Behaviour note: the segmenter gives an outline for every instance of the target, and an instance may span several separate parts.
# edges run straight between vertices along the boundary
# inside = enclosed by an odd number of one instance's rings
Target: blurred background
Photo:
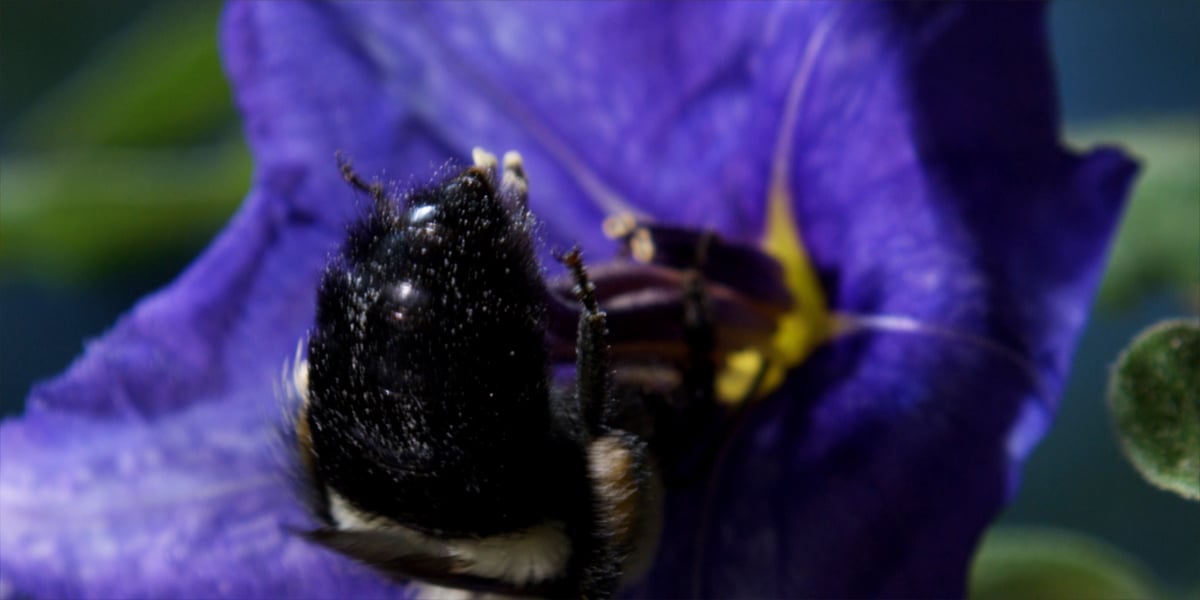
[[[167,3],[138,0],[45,3],[32,0],[4,0],[0,7],[0,416],[19,414],[32,383],[55,375],[142,296],[166,284],[196,256],[237,207],[249,185],[250,160],[219,64],[216,43],[217,2]],[[1119,143],[1143,162],[1143,170],[1118,238],[1093,318],[1081,342],[1057,423],[1028,464],[1021,494],[987,539],[976,565],[973,597],[1162,596],[1200,598],[1200,505],[1147,485],[1123,457],[1106,411],[1105,392],[1109,365],[1138,331],[1163,318],[1200,313],[1200,2],[1091,0],[1059,2],[1051,7],[1051,30],[1068,143],[1081,148],[1098,142]]]

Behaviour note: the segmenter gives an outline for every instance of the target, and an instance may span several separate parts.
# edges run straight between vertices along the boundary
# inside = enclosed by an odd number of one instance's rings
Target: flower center
[[[792,210],[790,193],[781,186],[773,186],[768,201],[765,232],[760,242],[761,250],[778,262],[782,268],[782,283],[793,298],[791,308],[776,319],[776,333],[766,342],[730,354],[717,374],[716,391],[718,399],[727,404],[734,405],[767,395],[782,384],[788,371],[803,362],[815,348],[829,339],[834,331],[834,320],[829,310],[819,281],[806,253]]]

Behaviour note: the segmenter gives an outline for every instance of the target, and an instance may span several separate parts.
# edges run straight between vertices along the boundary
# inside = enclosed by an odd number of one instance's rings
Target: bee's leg
[[[703,357],[706,347],[713,362],[722,366],[728,357],[743,350],[770,348],[783,317],[795,309],[796,300],[786,285],[784,269],[775,258],[758,247],[724,239],[713,231],[638,221],[628,214],[605,220],[605,234],[619,241],[624,259],[611,262],[612,267],[601,266],[594,275],[599,297],[609,311],[610,338],[617,358],[640,351],[646,356],[685,358],[694,370],[697,383],[707,381],[711,362]],[[737,392],[726,391],[721,401],[735,404]],[[695,389],[701,396],[714,393],[699,386]]]
[[[662,436],[655,440],[665,464],[668,485],[685,485],[699,480],[700,476],[711,462],[712,454],[709,450],[714,439],[720,439],[727,422],[728,410],[717,401],[714,388],[716,373],[714,354],[716,345],[714,323],[703,274],[710,246],[714,238],[713,234],[700,234],[696,240],[693,265],[684,271],[683,286],[683,313],[684,339],[687,349],[687,359],[681,368],[682,384],[680,398],[658,409],[664,413]]]
[[[605,234],[621,243],[623,254],[639,263],[679,270],[698,269],[701,273],[706,285],[724,287],[754,301],[764,309],[785,311],[791,308],[794,300],[784,281],[782,268],[776,260],[758,248],[722,238],[710,230],[697,229],[639,221],[630,215],[619,215],[608,219],[604,223]]]
[[[619,259],[589,266],[588,275],[595,288],[596,300],[604,307],[609,332],[607,338],[612,359],[619,369],[626,369],[629,364],[670,361],[683,366],[691,358],[685,316],[689,305],[696,302],[687,298],[689,280],[698,280],[702,296],[704,301],[703,312],[713,333],[713,357],[718,364],[729,354],[768,343],[775,334],[779,317],[785,310],[777,306],[766,305],[727,287],[714,284],[694,269],[683,270]],[[579,302],[574,293],[575,281],[568,276],[551,280],[547,288],[548,324],[548,346],[556,363],[575,359]]]
[[[611,367],[607,337],[607,327],[606,314],[599,309],[593,286],[587,276],[579,248],[575,248],[558,258],[570,271],[575,282],[574,293],[583,307],[578,323],[576,347],[576,393],[580,408],[582,421],[587,429],[590,437],[597,437],[606,432],[616,407],[612,396]]]
[[[583,307],[579,317],[576,353],[576,395],[582,420],[587,430],[587,457],[593,509],[591,535],[579,550],[578,576],[580,596],[584,598],[608,598],[614,595],[623,578],[646,570],[656,547],[660,524],[661,498],[657,475],[651,462],[646,443],[637,436],[621,429],[614,422],[619,416],[620,408],[614,395],[607,333],[606,314],[600,310],[577,247],[558,258],[570,271],[575,281],[574,292]]]
[[[593,441],[588,448],[589,475],[592,483],[597,517],[597,543],[593,549],[585,550],[592,557],[586,562],[581,574],[583,596],[590,598],[610,596],[620,582],[636,581],[650,567],[656,552],[661,529],[662,503],[662,486],[646,443],[637,436],[622,430],[613,430]],[[589,593],[589,588],[600,593]]]
[[[714,237],[708,233],[698,240],[695,253],[695,266],[684,272],[684,317],[685,339],[688,350],[688,360],[684,370],[684,386],[688,396],[687,403],[692,405],[707,406],[714,404],[714,381],[716,372],[713,354],[715,349],[714,325],[705,287],[703,272],[708,250]]]

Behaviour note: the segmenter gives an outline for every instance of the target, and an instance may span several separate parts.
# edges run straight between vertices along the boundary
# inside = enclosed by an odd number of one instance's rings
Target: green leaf
[[[30,271],[43,278],[74,279],[103,275],[105,271],[183,246],[194,247],[211,237],[236,209],[249,186],[250,156],[237,134],[211,146],[141,150],[86,149],[5,156],[0,192],[0,267]]]
[[[1200,499],[1200,320],[1175,320],[1157,324],[1142,332],[1119,358],[1109,385],[1109,403],[1116,428],[1127,457],[1151,484],[1192,499]]]
[[[239,133],[217,51],[217,21],[220,3],[162,3],[148,9],[138,20],[92,54],[87,62],[15,123],[13,135],[6,141],[0,192],[0,267],[60,280],[93,277],[175,251],[192,252],[218,230],[246,194],[250,175],[250,158]]]
[[[73,146],[176,144],[200,140],[235,123],[236,116],[231,105],[229,88],[222,73],[217,47],[217,19],[221,4],[213,2],[173,3],[153,7],[140,20],[98,51],[79,71],[50,93],[17,122],[7,150]]]
[[[1099,540],[1061,530],[1034,528],[995,528],[986,536],[975,558],[970,578],[968,597],[974,600],[1007,600],[1015,598],[1034,600],[1088,599],[1092,600],[1154,598],[1162,597],[1142,568],[1130,558]]]
[[[1143,170],[1121,224],[1101,289],[1100,298],[1102,305],[1130,305],[1145,294],[1165,289],[1186,293],[1189,287],[1200,283],[1200,148],[1200,120],[1193,116],[1161,116],[1133,121],[1103,123],[1084,130],[1070,132],[1068,136],[1074,145],[1085,147],[1100,143],[1117,143],[1142,161]]]

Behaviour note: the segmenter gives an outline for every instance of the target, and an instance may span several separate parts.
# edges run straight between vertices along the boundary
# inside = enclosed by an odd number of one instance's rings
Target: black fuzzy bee
[[[722,259],[713,270],[676,268],[713,252],[728,258],[732,247],[706,235],[630,226],[613,233],[637,253],[658,233],[660,265],[652,259],[597,271],[599,286],[589,279],[577,248],[559,258],[571,274],[565,281],[545,283],[535,253],[536,223],[526,204],[527,185],[519,155],[505,154],[502,173],[494,156],[476,150],[475,165],[435,187],[410,193],[402,203],[386,196],[381,185],[365,183],[342,161],[345,179],[374,198],[370,214],[353,226],[341,251],[328,266],[319,287],[316,326],[308,339],[307,362],[297,365],[295,380],[302,399],[295,432],[315,511],[326,526],[304,534],[316,542],[364,562],[395,578],[469,590],[521,596],[605,598],[648,565],[657,543],[661,464],[671,472],[692,459],[676,450],[723,418],[712,398],[713,364],[728,348],[715,344],[711,317],[748,304],[721,294],[710,306],[703,277],[721,289]],[[732,310],[744,318],[723,320],[729,339],[770,334],[772,309],[760,310]],[[553,365],[574,358],[574,382],[557,382]],[[611,303],[615,337],[599,302]]]

